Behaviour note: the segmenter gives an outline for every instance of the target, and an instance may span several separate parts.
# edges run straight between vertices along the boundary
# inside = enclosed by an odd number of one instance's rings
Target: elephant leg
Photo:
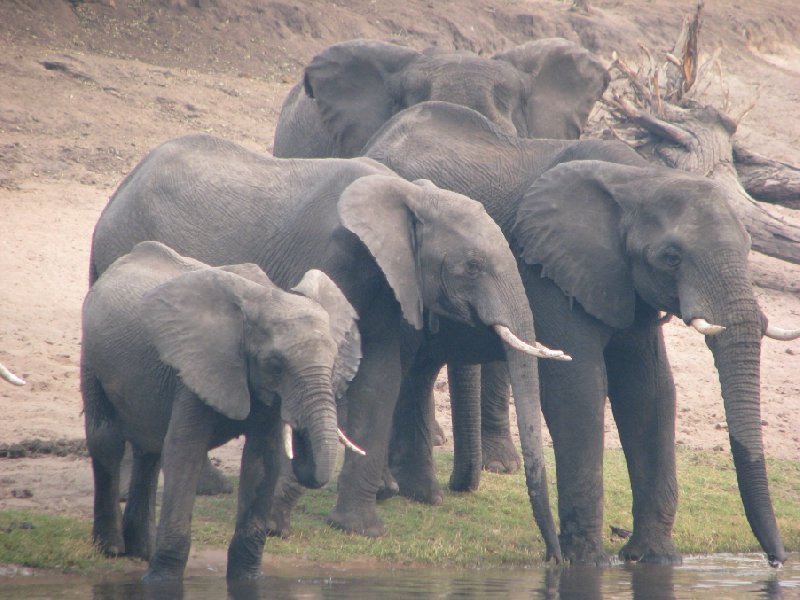
[[[271,508],[267,524],[267,537],[289,537],[291,526],[291,513],[295,506],[306,490],[297,480],[291,467],[291,463],[285,456],[281,459],[280,474],[273,495]]]
[[[427,504],[440,505],[443,501],[443,493],[437,479],[432,453],[433,444],[431,435],[435,409],[433,401],[433,387],[437,376],[442,366],[442,361],[432,359],[423,352],[418,352],[414,362],[403,379],[393,421],[393,433],[390,449],[390,464],[392,475],[396,478],[401,495]]]
[[[449,488],[454,491],[464,492],[478,490],[482,465],[481,454],[481,411],[480,401],[481,367],[477,365],[468,365],[448,363],[448,379],[450,383],[450,394],[453,425],[454,453],[454,464],[449,483]]]
[[[259,576],[273,497],[281,468],[280,417],[277,411],[275,417],[271,419],[266,435],[260,430],[257,435],[247,435],[244,445],[239,489],[237,518],[235,532],[228,550],[227,579],[251,579]]]
[[[82,363],[81,372],[81,387],[84,404],[87,448],[91,459],[94,482],[93,541],[103,553],[110,557],[125,554],[125,545],[122,530],[122,516],[119,505],[120,467],[124,452],[125,444],[122,431],[113,408],[96,378],[90,374],[88,368]]]
[[[503,360],[483,364],[481,371],[481,394],[480,398],[482,463],[484,469],[492,472],[505,473],[515,473],[521,467],[521,460],[511,436],[509,421],[509,408],[510,390],[507,365]]]
[[[172,414],[162,450],[164,481],[163,497],[155,547],[148,570],[144,577],[145,581],[176,580],[181,578],[188,558],[191,540],[191,519],[197,484],[210,443],[213,423],[218,416],[183,386],[179,386],[173,405]]]
[[[672,542],[672,532],[677,506],[677,489],[675,455],[675,388],[667,357],[661,327],[646,326],[633,328],[614,337],[605,352],[609,384],[609,398],[625,455],[633,494],[633,534],[619,553],[622,559],[662,564],[681,564],[681,559]]]
[[[132,451],[132,464],[128,496],[123,519],[123,531],[127,555],[149,560],[155,535],[155,511],[156,493],[160,468],[160,455],[155,453],[145,453],[133,446]]]
[[[603,548],[603,486],[604,408],[606,382],[602,359],[602,351],[598,349],[595,357],[579,357],[572,351],[573,362],[556,365],[554,361],[540,361],[540,374],[542,381],[542,402],[545,418],[553,439],[556,463],[560,533],[559,538],[564,558],[576,564],[603,566],[609,562]]]
[[[400,378],[401,370],[399,334],[398,327],[374,322],[383,319],[383,315],[373,315],[371,319],[362,317],[362,331],[370,331],[370,324],[380,333],[362,336],[362,347],[363,357],[358,372],[347,392],[348,413],[347,418],[348,434],[353,441],[366,452],[365,456],[346,451],[344,464],[338,482],[337,503],[327,520],[330,525],[342,530],[377,538],[385,533],[384,525],[376,511],[376,494],[382,483],[388,456],[388,449],[392,418],[400,389]]]

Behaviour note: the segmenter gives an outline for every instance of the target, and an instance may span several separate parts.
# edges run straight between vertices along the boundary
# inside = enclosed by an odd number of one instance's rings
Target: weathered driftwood
[[[740,144],[733,142],[733,157],[739,178],[746,191],[754,198],[760,201],[783,205],[796,210],[800,210],[800,169],[790,164],[773,160],[743,148]]]
[[[715,108],[698,102],[692,98],[693,86],[712,69],[708,66],[715,57],[700,66],[698,59],[698,38],[701,27],[701,4],[692,19],[685,20],[683,29],[673,51],[667,54],[664,63],[657,65],[651,52],[643,48],[649,63],[649,68],[634,69],[619,57],[615,57],[610,69],[623,77],[608,89],[604,103],[609,112],[610,130],[614,136],[629,143],[648,159],[661,162],[669,166],[712,178],[726,188],[732,207],[742,220],[752,238],[754,250],[790,262],[800,264],[800,219],[780,217],[752,198],[747,189],[754,190],[758,197],[784,198],[788,204],[800,205],[800,168],[770,160],[740,148],[735,153],[732,139],[738,122]],[[741,162],[747,188],[743,186],[738,169]]]

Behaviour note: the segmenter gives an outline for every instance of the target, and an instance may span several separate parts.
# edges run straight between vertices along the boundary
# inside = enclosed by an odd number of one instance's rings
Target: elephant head
[[[256,265],[245,264],[214,268],[198,268],[171,279],[147,293],[144,299],[145,326],[163,362],[176,369],[183,383],[214,410],[231,419],[244,421],[251,412],[251,402],[257,401],[271,404],[279,397],[285,447],[299,481],[309,487],[320,487],[330,480],[335,464],[338,432],[334,390],[341,390],[355,374],[360,358],[360,342],[353,309],[332,281],[320,271],[309,271],[296,288],[297,294],[288,293],[275,286]],[[136,247],[131,256],[177,254],[157,242],[143,242]]]
[[[526,263],[542,266],[542,275],[550,278],[568,295],[578,300],[586,311],[614,329],[632,325],[637,296],[654,309],[675,314],[704,333],[717,365],[741,496],[750,525],[773,566],[784,561],[786,557],[769,496],[760,424],[760,340],[764,327],[748,275],[749,235],[726,202],[724,190],[711,180],[668,169],[582,160],[557,165],[534,182],[521,201],[512,233]]]
[[[295,87],[284,104],[275,135],[274,152],[276,156],[295,157],[331,156],[348,157],[358,155],[372,135],[394,114],[412,105],[429,100],[450,102],[476,110],[507,132],[524,137],[577,138],[595,102],[607,87],[609,77],[601,63],[585,49],[564,39],[552,38],[527,43],[489,58],[469,53],[430,49],[421,53],[413,49],[374,40],[355,40],[334,45],[317,55],[306,68],[302,84]]]
[[[548,555],[560,558],[560,551],[548,502],[542,448],[537,364],[534,356],[554,357],[535,341],[532,317],[515,259],[501,230],[479,203],[459,194],[439,189],[427,180],[419,180],[412,183],[394,176],[372,175],[359,179],[346,188],[339,201],[339,215],[344,226],[357,236],[369,250],[382,270],[399,303],[404,319],[418,330],[424,327],[424,308],[431,312],[433,322],[437,315],[475,326],[487,326],[494,330],[505,343],[513,392],[516,399],[526,473],[533,510],[548,547]]]

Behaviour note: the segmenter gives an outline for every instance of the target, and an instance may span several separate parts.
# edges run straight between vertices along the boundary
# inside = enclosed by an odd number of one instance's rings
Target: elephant
[[[337,502],[327,521],[336,528],[371,536],[383,535],[385,529],[376,509],[376,494],[383,482],[392,416],[404,372],[426,332],[450,321],[488,331],[508,361],[511,384],[516,399],[527,485],[533,513],[545,541],[548,556],[560,561],[560,549],[548,499],[541,436],[537,357],[563,354],[546,350],[536,341],[532,316],[514,257],[503,233],[478,202],[438,188],[427,180],[407,181],[372,159],[278,159],[253,153],[233,143],[206,135],[192,135],[166,142],[149,153],[122,182],[103,211],[94,231],[91,253],[91,279],[97,278],[113,261],[141,241],[156,239],[182,254],[211,265],[250,262],[258,264],[279,287],[292,286],[307,269],[320,269],[332,278],[358,313],[363,358],[346,396],[348,434],[367,454],[347,453],[339,479]]]
[[[125,554],[150,560],[146,581],[181,579],[188,558],[192,508],[198,479],[208,450],[240,435],[245,435],[236,529],[228,551],[228,577],[250,571],[253,560],[260,564],[264,541],[258,527],[268,509],[284,450],[300,483],[316,489],[331,480],[336,460],[337,437],[349,443],[337,426],[335,393],[341,394],[359,366],[360,344],[355,312],[334,283],[320,271],[310,270],[290,293],[279,288],[254,263],[212,267],[181,255],[159,242],[145,241],[136,245],[131,252],[115,261],[92,286],[83,304],[81,378],[87,443],[95,482],[93,540],[107,555]],[[126,439],[133,445],[134,467],[124,519],[119,510],[119,472]],[[155,493],[162,458],[164,474],[164,494],[154,549]]]
[[[396,114],[372,139],[364,153],[407,178],[426,177],[442,188],[465,194],[482,203],[504,232],[516,256],[541,342],[572,355],[572,362],[543,362],[540,368],[542,409],[555,446],[561,549],[566,560],[599,565],[608,562],[602,547],[602,466],[604,401],[609,398],[627,462],[632,487],[634,531],[620,554],[625,559],[678,564],[681,559],[671,540],[677,501],[675,457],[675,389],[663,340],[661,312],[677,315],[704,335],[718,368],[740,493],[751,528],[773,567],[786,559],[769,494],[760,424],[760,339],[775,332],[757,305],[748,275],[749,236],[727,202],[724,190],[710,179],[650,164],[622,142],[595,140],[571,141],[522,139],[506,133],[474,110],[448,103],[427,101]],[[413,416],[398,420],[400,444],[392,450],[391,464],[401,489],[430,490],[429,448],[425,443],[429,412],[408,401],[407,396],[427,396],[439,364],[415,365],[404,382],[397,412]],[[453,410],[468,413],[454,416],[455,429],[464,426],[468,437],[480,410],[476,399],[452,398]],[[469,489],[474,470],[460,467],[457,447],[456,465],[450,487]],[[487,394],[503,397],[504,386],[495,383]],[[475,389],[457,380],[454,394]]]
[[[606,89],[610,76],[598,58],[581,46],[563,38],[545,38],[522,44],[488,58],[465,52],[455,52],[434,48],[421,52],[394,44],[372,40],[354,40],[333,45],[314,57],[304,70],[303,80],[294,86],[284,102],[276,128],[273,153],[277,156],[287,158],[320,157],[350,157],[358,155],[374,133],[392,116],[407,107],[428,100],[446,101],[474,109],[505,131],[526,138],[577,139],[595,103]],[[480,422],[481,453],[475,459],[486,469],[497,472],[515,472],[522,462],[511,440],[507,414],[497,414],[487,407]],[[486,364],[481,371],[484,388],[498,380],[508,380],[504,363]],[[443,438],[440,427],[436,424],[436,436]]]
[[[609,82],[608,72],[596,57],[581,46],[562,38],[547,38],[520,45],[489,58],[472,53],[431,48],[423,52],[395,44],[375,40],[359,39],[332,45],[321,52],[306,66],[302,81],[293,87],[284,102],[276,128],[273,151],[276,156],[289,158],[352,157],[359,155],[371,136],[392,116],[405,108],[427,100],[447,101],[475,109],[507,132],[526,137],[577,138],[596,100],[601,96]]]

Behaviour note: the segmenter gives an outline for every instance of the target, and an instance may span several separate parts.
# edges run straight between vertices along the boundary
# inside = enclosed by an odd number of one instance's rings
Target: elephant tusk
[[[337,428],[337,432],[339,441],[348,449],[354,452],[363,456],[366,456],[366,452],[351,441],[341,430],[342,429]]]
[[[710,323],[704,319],[700,318],[696,318],[691,321],[690,325],[700,333],[707,336],[712,336],[717,335],[727,329],[723,326],[715,325]]]
[[[509,328],[501,325],[494,325],[493,328],[500,338],[512,348],[539,358],[550,359],[565,361],[571,361],[572,357],[559,350],[550,349],[536,341],[533,346],[523,341],[513,334]]]
[[[25,381],[17,376],[9,370],[2,364],[0,364],[0,377],[5,380],[15,385],[21,386],[25,385]]]
[[[293,434],[291,425],[288,423],[284,423],[283,426],[282,433],[284,450],[287,457],[292,461],[294,457],[293,446]]]
[[[780,328],[769,325],[763,335],[772,339],[783,341],[791,341],[800,338],[800,329],[790,330]]]
[[[669,322],[673,316],[672,313],[660,311],[659,310],[659,315],[657,320],[657,324],[659,325],[663,325]],[[663,316],[661,313],[663,312]]]

